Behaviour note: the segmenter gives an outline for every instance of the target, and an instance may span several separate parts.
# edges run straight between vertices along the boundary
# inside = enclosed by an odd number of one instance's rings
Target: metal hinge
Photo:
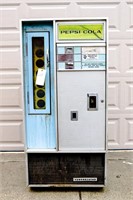
[[[29,92],[27,92],[27,101],[29,105]]]
[[[28,56],[28,44],[26,42],[26,56]]]

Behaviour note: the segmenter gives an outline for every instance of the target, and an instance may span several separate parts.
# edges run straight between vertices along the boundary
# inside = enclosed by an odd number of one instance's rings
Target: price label
[[[45,82],[46,74],[46,70],[44,69],[38,69],[36,81],[36,85],[43,86]]]

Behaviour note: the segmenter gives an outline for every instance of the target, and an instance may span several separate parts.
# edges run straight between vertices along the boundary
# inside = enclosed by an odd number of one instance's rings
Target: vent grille
[[[92,154],[86,153],[54,153],[29,153],[28,156],[28,160],[29,180],[29,184],[91,184],[100,184],[104,185],[104,174],[105,158],[105,154],[98,153],[90,153]]]

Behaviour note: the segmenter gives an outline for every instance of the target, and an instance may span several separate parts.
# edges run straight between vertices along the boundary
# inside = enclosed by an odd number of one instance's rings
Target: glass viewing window
[[[32,64],[33,68],[33,101],[34,109],[46,109],[46,98],[45,93],[46,95],[45,88],[45,83],[44,86],[42,86],[36,85],[36,83],[37,73],[39,68],[41,69],[45,69],[45,65],[44,52],[44,37],[33,37],[32,40],[32,44],[33,60],[33,66]]]

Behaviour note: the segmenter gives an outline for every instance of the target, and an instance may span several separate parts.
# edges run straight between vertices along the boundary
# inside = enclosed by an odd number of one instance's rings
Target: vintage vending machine
[[[25,125],[25,146],[27,174],[27,183],[29,187],[104,187],[106,183],[106,156],[107,146],[106,142],[107,132],[107,45],[107,19],[100,19],[57,19],[25,20],[21,21],[22,33],[23,78],[23,90],[25,114],[24,113]]]

